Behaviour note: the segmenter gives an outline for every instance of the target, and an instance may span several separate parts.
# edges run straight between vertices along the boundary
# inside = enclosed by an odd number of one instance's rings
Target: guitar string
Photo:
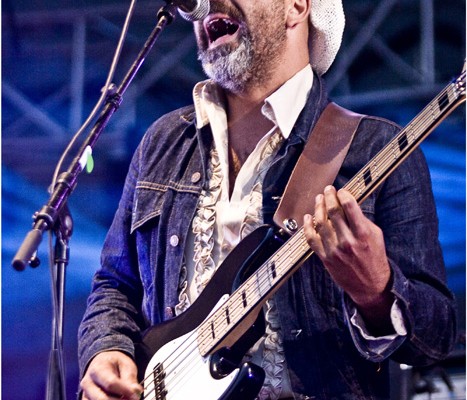
[[[383,163],[382,161],[381,165],[385,166],[384,170],[389,161],[389,166],[395,163],[393,160],[405,155],[404,151],[399,150],[399,154],[394,154],[394,148],[387,146],[386,148],[387,150],[385,155],[384,153],[378,158],[383,158]],[[423,124],[424,129],[429,126],[433,124],[438,118],[439,120],[439,115],[435,115],[433,119],[433,113],[431,116],[427,116],[427,110],[424,112],[420,113],[420,115],[413,120],[409,126],[410,129],[418,119],[423,120]],[[440,92],[442,93],[434,100],[438,100],[438,104],[441,104],[442,106],[443,107],[450,102],[449,98],[448,96],[447,103],[445,102],[446,97],[444,92]],[[406,131],[409,129],[404,129],[407,143],[409,145],[413,144],[415,139],[410,137]],[[396,138],[387,144],[394,144],[402,135],[394,137]],[[375,159],[373,159],[370,163],[376,163]],[[439,101],[440,99],[444,101],[441,103]],[[361,176],[357,176],[361,181]],[[388,158],[388,152],[391,157]],[[447,89],[451,89],[450,85]],[[412,141],[410,144],[410,138]],[[428,122],[427,120],[428,117]]]
[[[431,118],[430,125],[432,122],[433,118]],[[266,277],[269,279],[269,278],[268,274]]]
[[[384,171],[388,163],[390,165],[394,163],[393,159],[398,159],[403,152],[399,150],[399,154],[394,154],[395,147],[394,149],[391,144],[395,144],[397,139],[401,137],[402,132],[406,133],[407,142],[409,142],[410,136],[410,132],[411,126],[420,120],[423,127],[428,127],[434,123],[440,116],[444,110],[438,113],[439,115],[434,116],[433,113],[430,115],[428,115],[429,111],[433,111],[429,106],[434,104],[436,100],[438,102],[439,108],[443,109],[445,105],[451,103],[456,102],[449,99],[448,89],[452,92],[457,92],[451,83],[447,88],[440,93],[421,113],[411,121],[407,127],[402,130],[399,134],[388,143],[389,146],[385,146],[382,151],[382,152],[378,154],[371,160],[369,164],[374,163],[379,156],[383,161],[381,165],[384,167],[383,170]],[[208,318],[209,322],[215,325],[219,325],[219,321],[220,319],[222,324],[225,324],[225,317],[218,311],[225,311],[225,308],[227,308],[231,311],[238,311],[238,307],[229,308],[227,304],[232,301],[230,301],[234,296],[239,294],[244,285],[242,284],[232,295],[226,303],[227,305],[223,305]],[[260,269],[254,274],[258,282],[258,286],[261,288],[265,283],[270,283],[271,279],[269,272],[266,267]],[[355,178],[348,182],[344,187],[352,193],[353,192],[361,186],[361,181],[362,177],[357,174]],[[190,347],[199,335],[195,335],[204,328],[206,320],[204,321],[197,330],[193,331],[191,335],[187,338],[195,338],[186,347]],[[298,236],[303,240],[304,234],[303,229],[299,230],[300,235],[294,234],[283,246],[287,245],[293,241],[292,239]],[[277,264],[276,269],[281,263],[280,257],[284,252],[284,256],[288,259],[288,264],[290,264],[290,260],[288,258],[289,255],[284,251],[273,262]],[[270,265],[271,261],[274,257],[274,254],[267,262],[262,265],[266,265],[264,266]],[[177,370],[177,379],[183,378],[183,374],[180,374]],[[231,319],[236,320],[236,317],[233,312],[229,315],[231,315]],[[164,370],[166,362],[172,357],[170,356],[163,362]],[[302,240],[300,240],[298,242],[299,246],[303,246]],[[277,280],[281,278],[278,272],[278,276],[272,280]],[[458,97],[456,93],[452,93],[454,98]],[[303,251],[301,249],[298,253],[303,255]],[[206,342],[206,338],[201,341],[202,344]],[[210,340],[209,338],[208,343],[212,342],[215,338]],[[407,144],[409,145],[413,143],[414,139],[412,137],[412,142]],[[158,376],[157,374],[154,380],[156,382]],[[182,354],[178,354],[175,358],[176,359]],[[250,283],[250,278],[245,283]],[[257,304],[257,299],[252,302]],[[245,311],[244,306],[240,311]],[[293,246],[292,242],[288,248]],[[446,93],[447,94],[447,104],[446,102]],[[416,134],[415,136],[416,140],[418,137]],[[263,297],[260,293],[260,299]],[[366,165],[363,169],[361,170],[365,170]],[[170,366],[171,360],[168,365]],[[196,354],[195,357],[199,357]],[[291,250],[294,251],[293,247]],[[173,383],[171,382],[166,385]],[[354,195],[358,193],[353,193]],[[266,291],[270,289],[267,288]],[[183,343],[186,344],[186,341]],[[441,102],[438,100],[442,100]],[[248,308],[251,309],[252,307]]]
[[[389,150],[390,152],[391,157],[389,158],[393,159],[399,157],[402,152],[400,152],[400,154],[395,157],[393,151]],[[390,160],[389,160],[391,165],[394,162]],[[385,161],[381,164],[384,165],[386,164],[386,161]],[[432,123],[432,118],[428,118],[430,119],[430,123]],[[444,94],[443,92],[439,97],[443,96]],[[383,154],[383,156],[387,157],[388,156]],[[241,290],[239,290],[235,292],[239,292]],[[412,125],[414,122],[415,121],[412,121]],[[426,122],[425,120],[424,122]],[[361,178],[360,176],[359,178]],[[397,140],[397,137],[396,138]]]
[[[423,119],[429,111],[430,111],[428,106],[424,111],[423,111],[408,125],[407,129],[404,129],[404,131],[408,131],[409,130],[411,125],[415,123],[418,119]],[[394,150],[390,148],[392,147],[385,146],[384,150],[385,148],[390,154],[392,159],[397,158],[398,158],[398,156],[394,155]],[[439,117],[437,116],[436,115],[433,119],[433,115],[429,115],[431,116],[427,116],[429,121],[423,121],[423,123],[428,123],[428,126],[432,124],[434,122],[432,121]],[[266,270],[266,278],[269,282],[270,276]],[[220,318],[217,316],[213,315],[214,319],[213,323],[215,324],[216,322],[215,320]],[[445,96],[446,95],[443,91],[438,97],[438,101],[441,96]],[[408,135],[407,138],[407,142],[409,138],[409,136]],[[220,317],[223,319],[224,321],[224,317]],[[449,97],[448,99],[448,104],[449,102]],[[433,101],[431,104],[435,103]],[[264,275],[264,274],[258,274],[260,275]],[[392,164],[392,161],[389,163]],[[396,136],[397,140],[398,136]],[[402,154],[402,152],[398,155]],[[384,160],[384,157],[380,157],[383,158]],[[384,153],[383,156],[385,156]],[[257,271],[260,272],[262,271]],[[261,282],[260,285],[261,287]],[[223,308],[222,306],[221,309]]]
[[[172,358],[172,359],[168,366],[165,365],[166,364],[164,361],[164,369],[167,371],[167,375],[170,375],[170,371],[166,370],[170,370],[170,367],[173,367],[173,360],[174,362],[176,358],[179,358],[181,354],[179,354],[175,357],[169,357]],[[178,381],[184,378],[183,370],[177,370],[177,381]],[[172,378],[171,381],[167,380],[166,386],[178,385],[178,382],[174,382]],[[187,340],[185,340],[183,344],[187,347]],[[188,346],[193,345],[193,341],[190,343],[188,343]],[[192,334],[190,335],[189,335],[187,339],[188,339],[194,335]],[[185,365],[191,365],[190,361]],[[198,355],[194,354],[193,356],[194,358]],[[170,390],[169,386],[166,388]],[[183,360],[186,362],[186,359]],[[157,378],[154,380],[157,381]],[[176,369],[177,365],[175,365]],[[192,370],[189,371],[192,372]],[[158,377],[161,378],[161,376]],[[222,306],[221,309],[222,311]],[[184,351],[187,349],[183,350]]]
[[[191,348],[196,344],[197,330],[192,331],[187,333],[187,338],[182,342],[180,346],[169,355],[167,356],[165,360],[158,364],[161,366],[161,371],[155,374],[153,373],[148,374],[141,383],[145,389],[144,399],[147,399],[150,393],[146,393],[146,388],[152,385],[153,387],[152,391],[156,391],[157,387],[157,382],[159,381],[163,382],[163,387],[166,387],[170,384],[165,382],[165,376],[171,376],[172,371],[176,371],[177,377],[181,375],[180,372],[177,368],[182,362],[186,362],[187,358],[183,357],[186,352],[188,357],[193,354],[195,358],[196,356]],[[188,366],[191,363],[184,363]],[[150,381],[151,377],[153,381]],[[156,392],[155,396],[157,396]]]
[[[176,380],[173,379],[167,380],[166,385],[166,389],[171,389],[167,387],[170,385],[171,386],[175,385],[175,387],[179,386],[180,385],[179,381],[185,378],[185,374],[179,372],[182,371],[183,373],[183,369],[179,371],[177,371],[177,375],[175,378]],[[269,279],[267,273],[267,271],[264,275],[264,271],[260,272],[259,274],[260,278],[258,279],[260,286],[263,286],[264,282]],[[286,252],[288,253],[282,255],[283,260],[279,259],[275,261],[278,265],[284,263],[284,261],[286,261],[290,262],[290,258],[289,255],[290,251]],[[214,324],[220,325],[218,319],[220,318],[224,319],[222,315],[221,316],[217,315],[212,315],[215,319]],[[305,244],[308,249],[310,249],[309,248],[303,240],[302,238],[299,238],[299,242],[302,247]],[[292,240],[290,238],[287,243],[288,247],[293,249],[293,243],[288,243]],[[226,306],[222,306],[217,312],[222,311],[225,307]],[[192,364],[188,363],[186,363],[186,358],[185,361],[184,359],[186,367],[187,366]],[[193,357],[198,357],[198,355],[193,353]],[[266,276],[266,279],[262,279],[261,276]],[[304,252],[300,252],[299,255],[302,256]],[[301,234],[303,238],[304,233],[302,230]],[[166,374],[170,375],[170,371]],[[295,237],[295,242],[297,239],[297,237]],[[190,374],[192,372],[191,368],[190,370]],[[278,258],[276,255],[276,259]],[[250,295],[250,299],[251,301],[251,297]],[[300,232],[299,235],[297,236],[300,236]]]
[[[410,126],[418,119],[423,119],[428,112],[429,111],[427,107],[423,112],[411,122],[411,124],[409,124],[407,129],[404,129],[404,131],[408,131],[410,130]],[[398,158],[398,156],[394,155],[394,149],[390,149],[392,148],[387,146],[384,148],[389,150],[386,153],[390,152],[392,158]],[[438,116],[436,116],[430,115],[432,116],[428,116],[429,121],[428,122],[429,125],[433,124],[433,121],[437,119]],[[266,274],[266,277],[269,281],[269,274]],[[409,141],[409,136],[406,136],[407,141]],[[383,154],[381,158],[385,159],[384,158],[385,155]],[[426,123],[426,121],[423,121],[423,123]],[[398,137],[399,136],[396,136],[396,140]],[[214,318],[217,319],[218,319],[218,317]],[[441,95],[437,97],[439,98]],[[434,102],[430,103],[433,104],[433,103]],[[406,135],[408,134],[406,133],[405,133]],[[401,154],[403,153],[401,152],[400,152]],[[212,322],[215,323],[215,322],[216,321]]]
[[[161,380],[165,371],[176,369],[179,365],[173,363],[178,361],[181,357],[194,343],[199,335],[195,335],[201,331],[206,332],[207,329],[203,329],[204,321],[197,330],[192,332],[181,345],[185,348],[183,350],[177,349],[178,353],[174,352],[163,361],[164,366],[164,370],[159,374],[154,375],[153,381]],[[209,319],[214,325],[219,326],[219,320],[220,318],[223,322],[225,319],[224,315],[225,309],[229,307],[224,304],[218,310],[213,313]],[[247,285],[245,291],[249,291],[247,286],[251,286],[249,281],[246,281],[239,289]],[[183,377],[182,370],[177,370],[177,377]],[[234,298],[235,293],[227,300],[226,304],[230,301],[231,303]],[[148,379],[152,378],[152,373],[151,376],[146,377],[143,383],[143,387]],[[293,241],[289,240],[286,246],[290,247]],[[232,313],[232,319],[236,319],[238,317]],[[231,310],[235,311],[236,307],[230,307]],[[201,344],[206,342],[206,338],[205,340],[201,340]],[[183,361],[186,365],[186,358],[183,358]],[[167,379],[166,385],[171,384]],[[168,376],[171,372],[165,372]],[[251,295],[249,298],[249,302],[251,302]],[[199,357],[196,354],[192,357]],[[261,285],[261,279],[259,279],[260,283]],[[240,310],[244,312],[244,309]],[[209,343],[212,340],[208,340]]]
[[[193,347],[193,344],[196,340],[196,331],[193,331],[182,344],[183,350],[179,349],[177,354],[173,353],[163,362],[164,371],[154,374],[147,376],[143,382],[143,386],[147,386],[147,381],[153,377],[153,383],[163,379],[163,373],[165,372],[170,378],[166,379],[165,382],[166,387],[173,384],[173,378],[169,371],[177,368],[179,364],[174,365],[174,363],[179,361],[184,352],[188,351],[190,346]],[[209,318],[213,320],[213,324],[219,326],[219,319],[225,319],[222,315],[226,305],[223,305]],[[177,375],[175,378],[178,380],[184,377],[183,369],[177,370]],[[186,363],[186,358],[182,358],[186,365],[191,365],[190,363]],[[198,333],[202,328],[203,324],[197,330]],[[291,247],[291,243],[287,243],[287,247]],[[198,357],[198,354],[193,354],[193,357]],[[235,314],[231,318],[236,319]],[[233,294],[229,300],[232,301]],[[234,310],[235,306],[230,308]],[[200,342],[206,342],[205,339]],[[251,303],[251,295],[249,301]],[[248,286],[247,282],[244,283]],[[290,238],[288,242],[291,242]],[[261,282],[261,278],[258,280]],[[287,254],[285,257],[288,258]]]
[[[190,368],[188,372],[191,374],[193,373],[192,364],[194,367],[197,363],[191,364],[189,361],[193,360],[199,357],[197,354],[191,354],[192,356],[191,360],[184,359],[185,367],[177,371],[176,377],[171,376],[168,370],[167,373],[171,379],[166,381],[166,389],[171,390],[170,386],[177,388],[183,387],[182,384],[182,380],[186,378],[186,374],[187,370],[186,367]],[[222,311],[225,306],[221,306],[221,308],[216,312]],[[215,319],[224,318],[221,316],[216,316]],[[219,325],[218,320],[216,325]],[[171,393],[173,394],[173,390]],[[173,389],[176,390],[178,389]]]
[[[458,96],[455,89],[452,84],[443,91],[416,117],[397,135],[367,164],[359,171],[366,171],[369,170],[373,178],[373,172],[378,172],[372,165],[376,165],[384,172],[388,170],[394,164],[394,160],[399,161],[400,157],[405,155],[413,144],[422,137],[418,132],[421,130],[422,132],[439,120],[445,110],[445,106],[456,102],[449,100],[449,94],[452,94],[456,100]],[[364,178],[360,172],[344,186],[356,197],[366,194],[364,191],[373,188],[375,180],[368,185],[364,182]],[[432,107],[436,100],[441,110],[434,116]],[[406,147],[400,151],[398,140],[402,139],[405,133],[405,142],[400,143]],[[417,131],[413,131],[413,127],[417,122],[420,126]],[[379,174],[375,175],[378,179]],[[446,102],[446,94],[448,98]]]
[[[171,368],[164,367],[164,370],[166,370],[168,376],[169,374],[171,379],[166,381],[165,384],[165,389],[169,391],[173,390],[167,386],[173,386],[174,388],[181,387],[181,381],[186,378],[186,373],[184,372],[187,372],[186,368],[190,366],[189,371],[187,371],[191,374],[193,372],[193,368],[191,366],[196,364],[192,364],[189,362],[188,363],[186,357],[183,361],[184,361],[185,365],[182,369],[178,370],[176,375],[174,378],[171,374],[169,370],[168,372],[167,370]],[[199,356],[200,355],[192,353],[189,355],[193,355],[189,361],[195,361]],[[162,372],[160,376],[159,374],[159,378],[163,377]],[[286,254],[285,256],[286,260],[288,258]],[[218,310],[222,310],[223,306]],[[157,382],[157,378],[153,380]],[[219,317],[223,319],[222,315]],[[284,263],[284,260],[280,261]],[[174,358],[176,358],[180,355],[178,355]],[[147,398],[145,393],[145,399]],[[174,366],[177,367],[178,365]],[[263,282],[264,284],[264,279]]]

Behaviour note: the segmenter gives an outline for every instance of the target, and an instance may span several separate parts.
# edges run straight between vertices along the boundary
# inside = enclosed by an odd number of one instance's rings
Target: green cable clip
[[[94,167],[94,161],[92,155],[92,148],[88,145],[85,149],[81,157],[79,162],[82,170],[86,167],[86,171],[89,175],[91,173]]]

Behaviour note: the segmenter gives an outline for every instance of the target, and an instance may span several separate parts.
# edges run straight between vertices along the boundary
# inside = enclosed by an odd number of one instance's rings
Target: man
[[[344,21],[340,0],[212,0],[210,16],[194,24],[201,63],[210,80],[197,85],[194,90],[194,105],[164,116],[148,130],[132,160],[120,205],[105,243],[101,268],[96,274],[87,310],[79,331],[82,399],[139,398],[143,388],[138,382],[133,343],[139,341],[142,330],[187,312],[211,279],[215,270],[238,243],[263,222],[270,223],[290,173],[312,128],[328,102],[321,75],[328,69],[339,47]],[[265,305],[266,333],[243,357],[264,367],[265,377],[258,399],[383,399],[389,397],[388,358],[410,364],[425,364],[445,357],[453,346],[456,322],[453,298],[445,284],[445,274],[437,236],[437,222],[427,167],[420,152],[416,150],[360,207],[349,192],[341,188],[399,130],[393,123],[367,116],[361,122],[335,182],[316,197],[314,210],[304,217],[306,240],[315,253]],[[209,386],[189,396],[195,399],[209,398]]]

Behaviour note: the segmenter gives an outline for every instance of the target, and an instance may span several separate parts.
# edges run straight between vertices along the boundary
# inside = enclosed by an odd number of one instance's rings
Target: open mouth
[[[231,39],[238,31],[239,27],[239,23],[229,18],[225,17],[214,17],[206,21],[204,25],[205,30],[209,39],[210,44],[225,42]]]

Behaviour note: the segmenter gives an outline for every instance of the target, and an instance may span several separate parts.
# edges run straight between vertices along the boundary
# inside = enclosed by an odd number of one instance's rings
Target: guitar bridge
[[[167,391],[165,387],[165,379],[166,375],[162,364],[158,363],[154,368],[152,375],[153,375],[152,388],[151,388],[154,392],[154,397],[151,397],[157,400],[165,400],[167,395]]]

